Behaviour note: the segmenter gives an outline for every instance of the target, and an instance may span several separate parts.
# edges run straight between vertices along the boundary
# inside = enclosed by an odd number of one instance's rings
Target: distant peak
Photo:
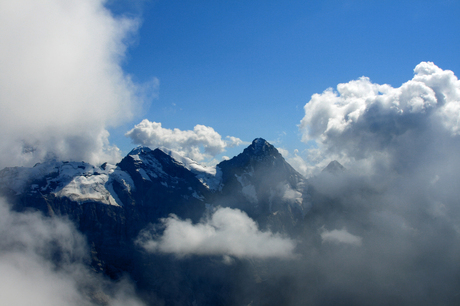
[[[149,147],[145,146],[139,146],[131,150],[128,154],[129,155],[137,155],[141,153],[147,153],[152,151]]]
[[[336,174],[345,171],[345,169],[338,161],[334,160],[328,164],[328,166],[323,169],[322,172],[328,172],[334,174]]]

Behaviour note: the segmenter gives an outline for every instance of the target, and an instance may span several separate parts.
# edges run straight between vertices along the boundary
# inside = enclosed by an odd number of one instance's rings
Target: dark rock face
[[[258,138],[239,155],[229,160],[221,162],[218,166],[222,172],[222,191],[219,198],[216,202],[223,206],[238,208],[246,212],[263,226],[267,226],[276,231],[285,231],[286,224],[292,230],[296,223],[305,215],[309,208],[309,200],[306,190],[306,180],[288,164],[276,149],[262,138]]]
[[[118,195],[134,204],[145,220],[145,222],[154,222],[160,218],[166,217],[170,214],[175,214],[180,217],[195,220],[199,219],[204,210],[203,198],[209,192],[204,185],[198,180],[196,176],[187,169],[161,150],[157,149],[153,151],[147,148],[142,148],[137,150],[138,155],[127,155],[118,165],[119,168],[130,175],[134,182],[135,190],[129,192],[119,188],[113,188]]]
[[[37,210],[48,216],[63,216],[70,219],[87,238],[91,249],[93,268],[115,279],[126,272],[136,281],[139,291],[161,293],[160,297],[169,305],[189,305],[194,300],[204,305],[250,304],[253,290],[260,290],[260,285],[255,280],[258,273],[251,262],[237,260],[235,265],[228,266],[222,263],[222,259],[213,257],[191,258],[178,261],[171,256],[146,254],[133,243],[139,232],[151,223],[158,223],[159,219],[174,214],[181,218],[197,222],[204,214],[206,205],[237,208],[244,211],[257,222],[261,228],[288,234],[294,233],[310,208],[306,180],[286,162],[277,149],[263,139],[258,138],[238,156],[218,164],[214,174],[205,172],[187,161],[175,159],[166,150],[141,147],[134,149],[115,166],[106,163],[98,167],[83,163],[55,162],[37,165],[33,168],[7,168],[0,171],[0,191],[9,201],[16,211]],[[234,278],[244,280],[235,287]],[[238,299],[234,301],[236,292],[242,292]]]

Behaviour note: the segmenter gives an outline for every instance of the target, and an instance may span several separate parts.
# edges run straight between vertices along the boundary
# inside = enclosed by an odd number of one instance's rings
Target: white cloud
[[[89,261],[89,250],[82,235],[67,221],[56,218],[45,218],[37,213],[19,213],[11,212],[6,204],[0,199],[0,294],[3,304],[10,305],[100,305],[101,303],[109,305],[143,305],[134,295],[133,286],[125,280],[118,283],[114,283],[91,271],[87,265]]]
[[[442,296],[453,297],[458,288],[454,272],[458,262],[460,209],[458,204],[459,192],[458,185],[460,170],[460,161],[458,153],[460,149],[459,121],[460,111],[460,84],[453,72],[443,70],[431,63],[424,62],[416,66],[414,78],[396,88],[386,85],[373,84],[366,78],[337,85],[337,93],[330,89],[320,94],[315,94],[305,108],[305,116],[300,124],[304,139],[312,148],[307,152],[306,165],[321,163],[336,159],[348,169],[337,175],[325,173],[310,178],[309,185],[318,222],[325,227],[318,231],[326,251],[321,254],[324,267],[334,267],[324,273],[332,279],[340,279],[344,290],[361,286],[363,279],[372,271],[372,281],[382,289],[390,282],[402,292],[409,303],[416,297],[422,301],[429,297],[431,305]],[[434,288],[446,291],[436,297],[420,296],[419,288]],[[361,246],[352,248],[327,248],[332,244]],[[349,270],[343,274],[336,269],[339,264]],[[435,281],[433,277],[438,271],[444,271]],[[405,281],[399,281],[402,274]],[[388,290],[381,295],[388,296]]]
[[[321,94],[314,94],[311,99],[305,106],[305,115],[300,124],[303,142],[315,141],[316,145],[309,153],[307,158],[316,158],[315,164],[322,161],[336,159],[344,165],[354,161],[359,161],[363,167],[372,172],[379,165],[387,164],[392,169],[411,166],[408,156],[420,156],[420,152],[431,151],[431,145],[435,143],[444,146],[458,135],[460,130],[460,83],[452,71],[445,71],[430,62],[422,62],[414,69],[415,77],[396,89],[388,85],[373,84],[367,77],[337,85],[337,93],[330,88]]]
[[[288,158],[289,154],[289,151],[283,148],[276,148],[278,151],[285,159]]]
[[[127,47],[127,38],[137,30],[139,23],[136,19],[116,18],[103,6],[105,1],[101,0],[50,0],[46,1],[18,0],[18,1],[0,1],[0,89],[0,128],[3,133],[0,149],[0,168],[9,165],[30,165],[49,155],[64,159],[83,160],[94,163],[107,159],[118,159],[118,148],[109,145],[107,127],[115,126],[124,121],[129,120],[142,98],[158,85],[156,80],[141,86],[136,85],[124,74],[120,65]]]
[[[337,230],[337,229],[330,231],[324,230],[320,235],[322,239],[322,242],[336,243],[340,243],[353,245],[360,246],[362,245],[362,238],[358,236],[356,236],[350,233],[344,228],[341,230]]]
[[[284,258],[292,257],[295,244],[291,239],[285,238],[270,232],[261,232],[258,228],[257,224],[243,212],[237,209],[224,208],[220,208],[212,214],[209,220],[194,224],[189,220],[181,220],[174,216],[161,220],[165,229],[161,236],[157,236],[151,231],[144,231],[138,239],[138,243],[143,246],[146,250],[151,252],[170,253],[180,256],[193,255],[215,255],[232,256],[242,258],[248,257],[263,258],[275,257]]]
[[[237,146],[243,143],[239,138],[227,136],[227,140],[223,140],[221,136],[213,128],[202,125],[196,125],[193,130],[188,130],[184,131],[176,128],[172,130],[162,127],[161,123],[154,122],[144,119],[132,129],[125,134],[131,139],[133,143],[147,146],[156,147],[163,146],[175,150],[184,155],[196,161],[200,161],[204,159],[209,159],[223,152],[228,148]]]

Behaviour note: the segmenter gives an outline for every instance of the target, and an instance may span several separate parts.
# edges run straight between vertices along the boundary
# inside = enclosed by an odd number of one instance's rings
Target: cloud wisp
[[[206,255],[229,256],[240,258],[293,258],[296,244],[293,240],[274,234],[269,231],[263,232],[259,230],[257,224],[245,213],[237,209],[225,208],[218,208],[209,219],[193,225],[191,220],[182,220],[174,216],[161,220],[165,231],[160,235],[156,235],[154,229],[146,230],[141,233],[137,241],[147,252],[175,254],[180,257],[191,255]]]
[[[358,236],[356,236],[350,233],[345,229],[339,230],[336,229],[331,231],[324,230],[320,235],[323,243],[340,243],[361,246],[362,242],[362,238]]]
[[[154,80],[148,84],[137,85],[123,72],[121,65],[131,36],[135,34],[139,25],[139,20],[113,16],[104,6],[104,0],[89,1],[61,0],[42,1],[20,0],[16,1],[1,1],[0,6],[0,77],[0,128],[3,133],[0,148],[0,168],[6,166],[31,165],[48,157],[55,157],[59,159],[83,160],[93,163],[120,158],[118,148],[109,144],[107,128],[115,126],[130,119],[148,92],[154,90],[158,83]]]
[[[243,144],[243,141],[239,138],[228,136],[224,139],[211,127],[200,125],[196,125],[193,130],[185,130],[163,128],[161,123],[154,122],[144,119],[132,129],[125,134],[130,138],[133,143],[147,146],[156,147],[163,146],[176,151],[196,161],[201,161],[205,159],[210,159],[223,152],[228,148],[234,147]]]
[[[56,218],[46,218],[38,213],[20,213],[12,212],[4,201],[0,199],[0,294],[2,298],[2,303],[12,305],[144,305],[135,295],[133,285],[126,280],[115,283],[93,272],[89,267],[89,250],[84,238],[69,221]]]

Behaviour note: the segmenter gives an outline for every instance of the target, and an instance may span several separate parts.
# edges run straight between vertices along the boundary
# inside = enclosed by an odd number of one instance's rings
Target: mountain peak
[[[252,143],[252,147],[253,145],[256,151],[261,151],[266,146],[271,146],[265,139],[261,138],[256,138]]]
[[[337,174],[342,172],[346,170],[345,169],[338,161],[334,160],[333,160],[321,171],[323,172],[327,172],[333,174]]]
[[[272,155],[276,156],[280,155],[280,154],[276,148],[264,139],[262,138],[257,138],[255,139],[254,139],[251,145],[246,148],[243,152],[249,155],[256,156],[267,156]]]
[[[145,146],[142,146],[140,145],[130,151],[128,154],[129,155],[137,155],[144,152],[145,153],[151,152],[152,151],[149,147]]]

